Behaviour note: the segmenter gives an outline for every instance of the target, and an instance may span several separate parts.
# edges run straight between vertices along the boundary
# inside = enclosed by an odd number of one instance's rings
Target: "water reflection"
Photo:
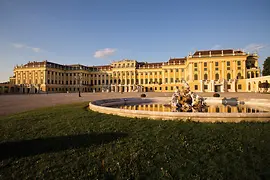
[[[204,110],[200,112],[217,113],[254,113],[269,112],[262,109],[254,108],[244,105],[239,104],[241,105],[236,106],[224,105],[221,104],[217,105],[208,105],[206,108],[205,106]],[[178,109],[171,108],[171,106],[170,105],[162,104],[142,104],[138,105],[128,105],[118,106],[118,108],[122,109],[137,110],[150,111],[169,112],[180,112],[176,110]]]

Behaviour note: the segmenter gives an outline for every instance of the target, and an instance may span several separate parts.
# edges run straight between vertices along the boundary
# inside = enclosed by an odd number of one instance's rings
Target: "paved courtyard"
[[[78,93],[58,93],[56,94],[32,94],[4,95],[0,95],[0,116],[6,115],[14,113],[21,112],[38,108],[58,105],[63,104],[69,104],[79,102],[87,102],[99,99],[114,98],[140,97],[140,93],[122,93],[124,94],[118,93],[81,93],[82,97],[78,97]],[[249,98],[266,99],[270,99],[270,94],[248,93],[220,93],[221,97],[239,97],[240,100]],[[146,97],[166,97],[164,96],[170,97],[173,93],[160,93],[148,92]],[[197,93],[204,97],[211,97],[214,93]]]

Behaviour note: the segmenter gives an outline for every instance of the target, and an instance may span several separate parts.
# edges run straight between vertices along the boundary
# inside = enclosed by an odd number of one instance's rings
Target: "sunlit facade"
[[[171,58],[165,62],[150,63],[127,59],[114,62],[108,65],[100,66],[86,66],[78,64],[74,65],[63,65],[47,61],[37,62],[30,62],[24,65],[18,65],[14,67],[14,75],[11,79],[15,85],[13,90],[8,91],[13,92],[25,93],[58,92],[90,92],[173,92],[177,86],[180,89],[184,82],[188,83],[192,91],[197,92],[245,92],[258,91],[258,84],[260,80],[260,70],[258,64],[258,55],[244,52],[240,50],[227,49],[225,50],[215,50],[199,51],[182,58]],[[258,78],[256,82],[250,80]],[[252,85],[248,84],[251,81]]]

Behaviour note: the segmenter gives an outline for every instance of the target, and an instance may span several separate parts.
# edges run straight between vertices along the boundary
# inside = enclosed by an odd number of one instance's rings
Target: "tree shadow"
[[[114,132],[108,133],[95,133],[75,135],[41,138],[29,140],[23,140],[19,141],[7,142],[0,143],[0,148],[2,153],[0,153],[0,160],[7,159],[13,157],[18,157],[16,158],[31,156],[46,153],[57,152],[69,149],[85,148],[93,145],[97,145],[111,142],[120,138],[127,137],[128,133]]]

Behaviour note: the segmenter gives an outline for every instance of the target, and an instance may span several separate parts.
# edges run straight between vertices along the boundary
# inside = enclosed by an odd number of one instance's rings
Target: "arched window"
[[[219,78],[219,74],[217,72],[215,75],[215,80],[218,80]]]
[[[241,73],[238,73],[237,75],[237,79],[241,79]]]
[[[227,73],[227,80],[230,80],[231,78],[231,74],[229,73]]]
[[[248,78],[250,78],[250,74],[248,72],[247,77]]]
[[[254,72],[251,72],[251,78],[254,78]]]
[[[198,75],[196,73],[194,76],[194,80],[198,80]]]
[[[257,71],[256,73],[256,77],[259,77],[259,73]]]
[[[207,80],[208,79],[208,75],[206,74],[204,74],[204,80]]]
[[[249,83],[248,83],[248,88],[249,92],[251,88],[251,84]]]

